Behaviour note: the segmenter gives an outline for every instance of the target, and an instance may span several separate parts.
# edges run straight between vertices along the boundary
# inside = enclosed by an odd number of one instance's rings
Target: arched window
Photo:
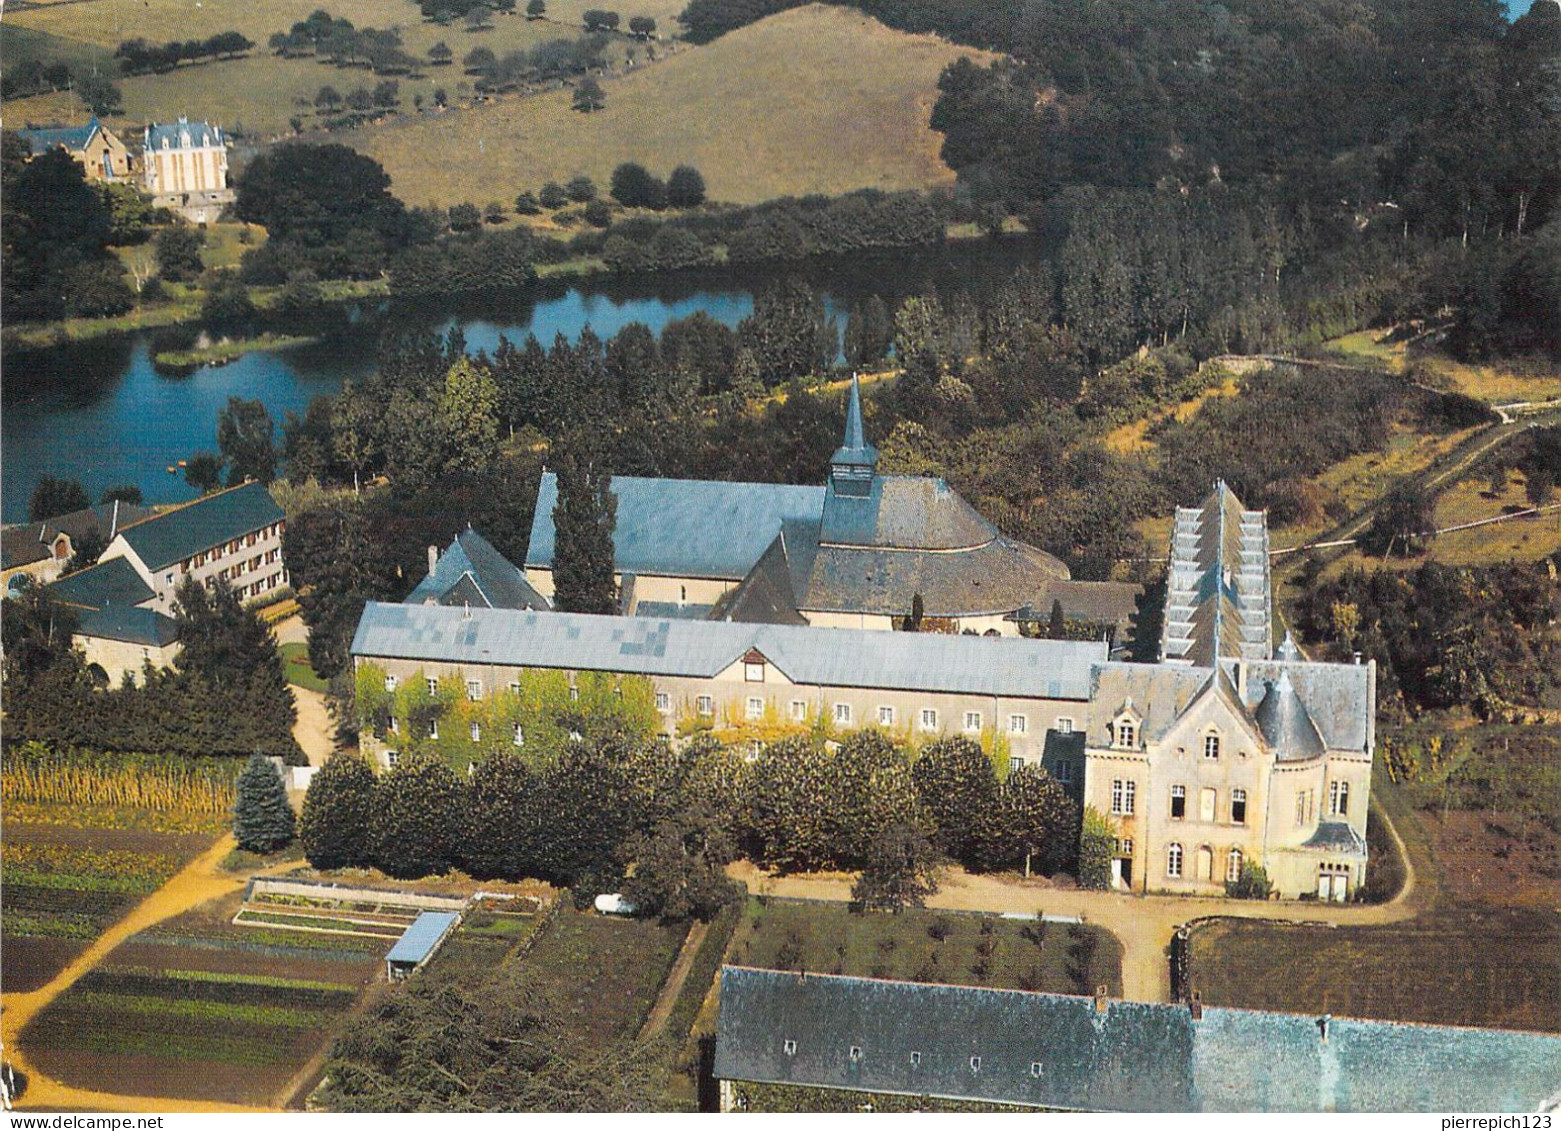
[[[1183,847],[1178,843],[1173,843],[1168,846],[1167,855],[1167,876],[1173,878],[1180,878],[1183,873]]]
[[[1232,847],[1229,852],[1227,863],[1227,873],[1226,878],[1228,882],[1237,882],[1240,878],[1243,865],[1243,855],[1240,849]]]

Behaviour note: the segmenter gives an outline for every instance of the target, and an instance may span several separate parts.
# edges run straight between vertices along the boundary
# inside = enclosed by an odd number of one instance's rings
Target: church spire
[[[850,496],[865,496],[870,494],[878,456],[877,450],[866,442],[863,424],[858,377],[853,374],[848,400],[843,444],[834,454],[831,460],[831,482],[836,494]]]

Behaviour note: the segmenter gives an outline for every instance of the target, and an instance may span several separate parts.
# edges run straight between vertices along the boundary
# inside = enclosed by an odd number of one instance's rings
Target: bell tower
[[[877,450],[866,442],[863,425],[858,378],[853,375],[848,401],[843,445],[833,454],[831,461],[830,483],[835,495],[847,497],[867,497],[871,494],[878,456]]]

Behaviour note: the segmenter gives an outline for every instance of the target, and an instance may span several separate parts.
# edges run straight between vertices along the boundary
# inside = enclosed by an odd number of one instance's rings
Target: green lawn
[[[1121,947],[1113,935],[1096,927],[912,909],[901,914],[853,913],[843,905],[754,899],[737,931],[728,955],[731,963],[769,968],[792,969],[857,976],[1064,993],[1089,993],[1103,983],[1115,994],[1121,991]]]
[[[328,682],[316,673],[310,663],[306,644],[296,642],[279,645],[279,650],[282,660],[287,681],[308,690],[323,693],[328,690]]]

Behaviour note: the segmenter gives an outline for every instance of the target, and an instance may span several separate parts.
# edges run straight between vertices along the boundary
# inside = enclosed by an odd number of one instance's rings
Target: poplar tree
[[[618,611],[618,595],[614,572],[613,535],[616,523],[616,501],[601,439],[584,429],[569,434],[557,446],[558,500],[553,512],[555,532],[554,578],[556,607],[561,611],[613,615]]]

